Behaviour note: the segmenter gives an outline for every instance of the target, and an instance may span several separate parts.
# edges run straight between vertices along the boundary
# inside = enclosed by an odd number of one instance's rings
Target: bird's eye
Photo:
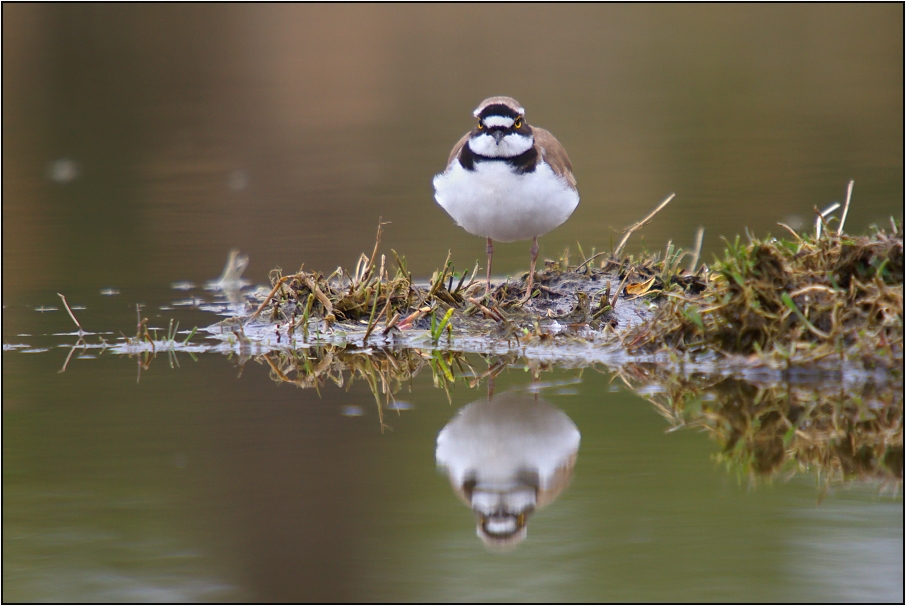
[[[481,120],[479,119],[477,126],[479,130],[481,130],[485,127],[484,126]]]
[[[521,128],[522,124],[522,117],[518,117],[515,121],[513,126],[517,129]]]

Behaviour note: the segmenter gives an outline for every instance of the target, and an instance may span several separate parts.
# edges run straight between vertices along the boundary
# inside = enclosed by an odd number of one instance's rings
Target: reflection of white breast
[[[454,486],[462,486],[467,480],[474,480],[478,486],[502,490],[515,486],[526,473],[537,474],[540,491],[548,490],[558,470],[570,464],[579,447],[580,432],[566,414],[546,401],[519,392],[510,392],[467,405],[440,433],[437,440],[436,460],[438,464],[445,468]]]

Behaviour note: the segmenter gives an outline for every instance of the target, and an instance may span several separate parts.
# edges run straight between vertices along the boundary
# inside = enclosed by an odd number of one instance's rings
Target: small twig
[[[662,294],[667,297],[673,298],[689,303],[700,303],[700,300],[688,298],[682,295],[676,293],[668,292],[663,292]]]
[[[494,319],[498,321],[505,321],[505,318],[496,310],[491,309],[483,305],[480,300],[471,297],[467,300],[480,309],[485,315],[487,317]]]
[[[424,314],[431,310],[430,306],[418,309],[399,322],[397,326],[399,330],[404,330],[410,327],[412,323],[419,319]]]
[[[69,315],[78,328],[80,333],[85,332],[72,311],[64,295],[57,293],[61,299]]]
[[[387,335],[392,328],[394,328],[399,320],[400,316],[399,312],[396,312],[391,320],[387,322],[386,326],[382,332],[383,335]]]
[[[333,305],[324,293],[319,288],[313,278],[309,276],[304,279],[306,284],[325,309],[326,313],[325,318],[333,315]]]
[[[136,342],[140,342],[142,334],[143,321],[141,317],[140,310],[141,309],[140,304],[136,303],[137,325]]]
[[[535,287],[542,291],[559,296],[564,296],[565,293],[555,290],[541,284],[536,284]]]
[[[852,193],[854,186],[854,180],[850,180],[847,186],[847,191],[846,198],[843,211],[838,228],[837,232],[838,236],[842,235],[845,221],[847,217],[848,212],[850,205]]]
[[[298,277],[298,274],[291,276],[285,276],[279,279],[271,291],[258,308],[246,321],[246,323],[250,322],[256,319],[264,309],[278,290],[283,284],[291,279]]]
[[[790,297],[797,297],[803,294],[813,291],[819,291],[834,294],[841,292],[833,289],[823,285],[809,285],[811,286],[804,287],[790,293]]]
[[[694,273],[699,260],[703,241],[703,236],[705,230],[703,226],[699,226],[696,233],[693,256],[689,266],[689,272]]]
[[[379,217],[376,239],[372,254],[368,262],[368,266],[363,278],[367,280],[370,276],[373,270],[376,257],[381,239],[383,225],[389,224],[389,222],[382,222],[382,217]]]
[[[787,230],[798,242],[802,242],[802,238],[797,234],[793,228],[786,224],[779,221],[777,224]]]
[[[81,343],[83,351],[86,349],[86,345],[84,341],[80,336],[77,342],[71,348],[62,367],[57,373],[60,374],[65,372],[69,363],[74,352],[79,346]]]
[[[624,236],[613,253],[614,257],[618,257],[629,238],[633,233],[645,225],[660,211],[675,198],[676,193],[671,193],[659,206],[643,219],[624,230],[625,234]]]
[[[825,217],[839,208],[841,208],[839,202],[835,202],[822,211],[818,210],[817,206],[814,207],[814,211],[817,216],[815,224],[816,236],[816,240],[820,239],[822,231],[822,224],[826,225]]]
[[[611,308],[615,309],[617,300],[620,294],[623,290],[625,284],[629,276],[633,272],[628,268],[626,274],[614,294],[610,302]]]
[[[440,274],[432,284],[428,292],[427,297],[429,299],[433,296],[435,296],[438,290],[443,284],[446,278],[446,273],[449,268],[450,259],[452,254],[452,250],[448,250],[448,254],[445,261]]]
[[[608,254],[607,251],[602,251],[604,252],[597,253],[586,259],[580,264],[576,268],[576,272],[580,271],[584,266],[588,264],[595,259],[606,254]]]
[[[478,272],[479,268],[479,263],[477,260],[469,281],[469,286],[467,286],[467,290],[474,283],[476,282],[476,276]]]
[[[140,326],[144,327],[144,332],[142,338],[148,342],[151,346],[152,350],[152,354],[156,357],[156,348],[154,340],[148,331],[147,326],[148,318],[143,318]]]
[[[462,289],[465,282],[466,278],[468,275],[468,271],[464,270],[455,290],[453,292],[454,294],[458,294]]]
[[[265,354],[262,357],[268,365],[273,373],[282,380],[286,382],[294,382],[284,373],[283,373],[269,355]]]

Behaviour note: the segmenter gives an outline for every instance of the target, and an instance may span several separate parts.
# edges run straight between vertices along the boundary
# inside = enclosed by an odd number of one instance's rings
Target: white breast
[[[563,178],[556,175],[547,163],[540,162],[532,173],[516,174],[505,161],[488,161],[476,163],[474,172],[463,168],[457,158],[446,172],[436,176],[433,181],[436,201],[469,233],[502,242],[530,239],[544,234],[565,222],[578,205],[579,195]]]

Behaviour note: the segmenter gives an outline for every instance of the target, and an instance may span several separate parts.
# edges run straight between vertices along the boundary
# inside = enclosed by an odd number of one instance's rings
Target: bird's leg
[[[487,237],[487,246],[486,250],[488,258],[487,264],[486,285],[486,296],[489,296],[491,291],[490,280],[492,260],[493,250],[493,246],[491,238]]]
[[[537,238],[536,236],[533,240],[533,244],[530,250],[531,258],[530,271],[528,275],[526,293],[521,302],[524,303],[531,299],[537,256],[539,249]]]

